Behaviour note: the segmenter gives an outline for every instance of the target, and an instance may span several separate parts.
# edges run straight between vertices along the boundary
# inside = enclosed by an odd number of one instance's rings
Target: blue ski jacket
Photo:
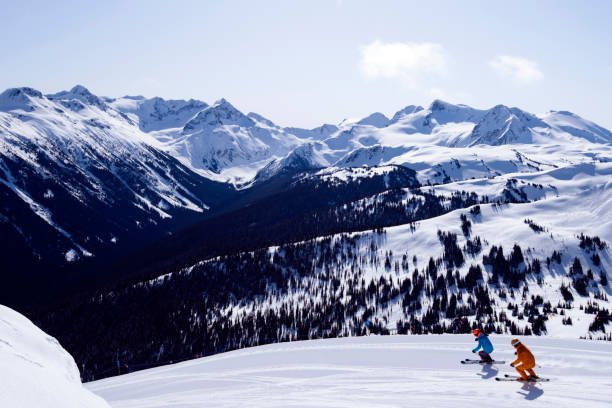
[[[489,354],[493,352],[494,349],[492,344],[488,337],[484,334],[480,334],[480,336],[474,341],[478,341],[478,346],[472,351],[474,352],[478,351],[482,347],[483,351]]]

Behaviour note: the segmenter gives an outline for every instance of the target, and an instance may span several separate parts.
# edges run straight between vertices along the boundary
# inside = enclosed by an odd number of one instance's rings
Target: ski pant
[[[490,361],[492,360],[491,356],[487,353],[484,351],[482,350],[478,352],[478,353],[482,361]]]
[[[526,380],[530,377],[526,374],[528,373],[532,376],[536,377],[536,373],[533,371],[533,367],[535,367],[535,364],[527,364],[529,365],[524,364],[520,364],[516,366],[515,367],[516,371],[518,372],[522,379]]]

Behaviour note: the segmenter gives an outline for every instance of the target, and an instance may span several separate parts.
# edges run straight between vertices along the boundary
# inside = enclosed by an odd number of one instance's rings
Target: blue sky
[[[224,1],[146,1],[60,2],[2,1],[0,30],[3,46],[0,55],[0,88],[31,86],[45,92],[56,92],[80,83],[98,95],[119,96],[128,94],[172,98],[198,98],[210,103],[223,96],[244,112],[255,111],[282,125],[316,126],[324,122],[335,123],[347,117],[362,117],[377,110],[388,115],[409,104],[427,105],[435,98],[485,108],[501,103],[537,113],[553,109],[571,111],[612,129],[611,97],[612,93],[612,1],[436,1],[434,6],[422,1]]]

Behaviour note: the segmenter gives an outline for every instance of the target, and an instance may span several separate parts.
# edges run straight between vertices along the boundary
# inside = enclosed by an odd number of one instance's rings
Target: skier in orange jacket
[[[514,367],[520,375],[522,380],[526,381],[538,378],[536,374],[533,370],[535,366],[535,359],[533,355],[530,350],[517,339],[512,339],[511,344],[515,347],[516,351],[517,359],[509,365]],[[526,372],[526,370],[529,374],[529,377]]]

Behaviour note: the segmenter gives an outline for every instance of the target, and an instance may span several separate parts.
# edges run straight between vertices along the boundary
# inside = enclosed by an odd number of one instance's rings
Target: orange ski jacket
[[[521,365],[526,366],[531,366],[531,367],[535,366],[535,358],[529,349],[523,344],[519,344],[516,348],[516,352],[517,358],[511,365],[515,366],[520,363]]]

